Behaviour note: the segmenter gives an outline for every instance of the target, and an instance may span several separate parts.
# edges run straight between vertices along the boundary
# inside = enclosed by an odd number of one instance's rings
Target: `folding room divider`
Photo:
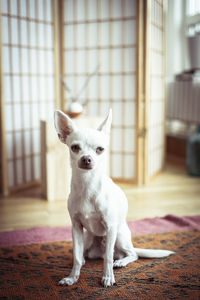
[[[40,180],[40,153],[39,120],[52,116],[55,108],[66,110],[66,106],[70,104],[70,96],[61,83],[62,77],[76,97],[90,73],[97,70],[86,89],[79,96],[79,101],[86,102],[85,115],[92,116],[104,116],[111,106],[113,110],[113,120],[110,153],[110,173],[113,178],[122,181],[142,184],[147,182],[155,174],[162,169],[164,154],[164,109],[165,105],[164,78],[165,71],[164,64],[164,24],[165,0],[60,0],[2,0],[1,5],[1,44],[0,51],[2,64],[0,72],[1,88],[1,167],[1,189],[4,194],[14,189],[28,186]]]

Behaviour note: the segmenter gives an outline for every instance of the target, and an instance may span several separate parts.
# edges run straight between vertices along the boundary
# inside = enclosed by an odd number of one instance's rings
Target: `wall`
[[[186,32],[186,25],[185,12],[186,0],[168,0],[168,4],[166,18],[166,70],[167,80],[170,81],[174,75],[183,71],[189,68],[188,56]]]

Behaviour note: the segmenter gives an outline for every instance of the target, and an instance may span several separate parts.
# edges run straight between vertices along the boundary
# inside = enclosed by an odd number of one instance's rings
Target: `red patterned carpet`
[[[79,282],[70,287],[65,287],[57,286],[58,281],[69,273],[72,265],[72,242],[54,242],[16,246],[6,246],[0,248],[0,299],[24,300],[41,299],[55,300],[60,299],[158,299],[200,299],[200,231],[194,230],[192,231],[182,231],[167,233],[143,235],[134,237],[134,245],[138,247],[149,248],[162,248],[176,251],[176,254],[164,259],[140,259],[136,262],[132,263],[125,268],[115,270],[116,285],[109,288],[103,288],[100,283],[102,274],[103,263],[102,260],[87,261],[82,270]]]

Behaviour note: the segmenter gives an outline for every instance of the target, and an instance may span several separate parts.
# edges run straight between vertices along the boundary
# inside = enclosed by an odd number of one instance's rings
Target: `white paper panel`
[[[11,52],[12,54],[12,72],[14,73],[18,73],[20,72],[19,57],[19,48],[15,47],[13,47]]]
[[[12,131],[13,126],[13,122],[12,109],[12,105],[8,104],[6,104],[5,107],[5,119],[6,131]]]
[[[45,20],[44,15],[44,1],[39,1],[38,17],[39,19],[44,20]]]
[[[46,19],[47,21],[52,22],[53,20],[53,11],[52,4],[52,0],[46,0],[46,11],[45,9]]]
[[[84,0],[77,0],[77,19],[78,21],[82,21],[85,20],[85,15],[86,1]]]
[[[77,72],[81,73],[85,73],[86,71],[86,51],[82,50],[80,50],[76,52],[77,69]]]
[[[20,77],[18,76],[13,76],[13,96],[12,98],[13,102],[20,102],[21,100],[21,90],[20,81]]]
[[[112,11],[112,17],[114,18],[118,18],[122,17],[122,0],[116,0],[111,3],[113,4]]]
[[[36,17],[36,9],[35,0],[29,0],[29,14],[27,15],[31,16],[29,17],[35,19]]]
[[[164,68],[163,70],[164,54],[164,48],[162,37],[163,39],[163,34],[161,26],[163,21],[162,8],[162,2],[160,6],[155,0],[151,0],[150,41],[149,39],[150,45],[149,46],[151,49],[149,53],[150,55],[149,59],[150,63],[150,87],[149,120],[148,149],[148,172],[149,178],[161,169],[163,164],[164,150],[164,143],[163,145],[164,137],[164,89],[163,76]]]
[[[112,122],[114,126],[122,126],[123,124],[123,113],[122,115],[123,106],[122,102],[113,102],[112,106],[113,114],[113,122]]]
[[[39,108],[37,103],[33,103],[31,106],[32,122],[33,127],[37,127],[39,123],[39,115],[38,117]]]
[[[122,76],[113,76],[112,78],[113,82],[112,97],[116,100],[120,100],[124,97],[122,95],[123,93],[123,80]]]
[[[30,114],[30,105],[28,104],[24,104],[23,107],[23,113],[24,121],[23,119],[24,128],[28,128],[32,127],[29,125],[31,124],[30,121],[31,123]]]
[[[7,14],[8,12],[8,2],[6,1],[1,1],[1,3],[2,13],[3,13]]]
[[[38,25],[37,23],[38,29],[37,27],[38,33],[38,38],[37,36],[38,42],[38,46],[41,47],[45,47],[46,45],[46,34],[44,24],[39,23]]]
[[[21,80],[22,82],[22,99],[24,102],[28,102],[30,98],[30,86],[29,77],[27,76],[22,76]]]
[[[134,152],[135,150],[135,130],[132,129],[132,128],[128,128],[123,131],[124,137],[124,141],[123,150],[126,152]]]
[[[21,41],[21,45],[26,46],[24,45],[28,45],[28,37],[27,26],[27,22],[23,20],[18,21],[20,22],[20,29]]]
[[[26,17],[27,15],[27,0],[19,0],[20,6],[20,15]]]
[[[2,32],[3,39],[4,43],[9,43],[9,32],[8,27],[9,29],[8,24],[8,17],[2,16],[2,26],[4,29]],[[3,1],[6,2],[8,1]]]
[[[98,92],[97,94],[98,86],[98,81],[97,77],[93,77],[90,82],[90,84],[86,90],[86,94],[88,89],[88,94],[90,98],[95,99],[99,98],[98,97]],[[83,96],[84,98],[84,94],[83,92]]]
[[[12,5],[10,5],[10,11],[11,15],[17,16],[18,15],[17,6],[17,0],[12,0]]]
[[[163,99],[163,79],[158,77],[152,77],[151,80],[151,99],[156,100]]]
[[[13,134],[11,133],[7,133],[6,136],[7,152],[7,157],[8,159],[12,159],[13,157]]]
[[[122,60],[123,50],[121,49],[114,49],[112,50],[111,50],[112,66],[112,72],[121,72],[125,69],[123,69],[123,64]]]
[[[111,169],[111,176],[117,178],[122,178],[122,168],[123,158],[121,154],[117,154],[113,153],[111,157],[112,168]]]
[[[136,43],[136,21],[128,20],[130,21],[125,21],[124,24],[124,44],[130,44],[135,45]]]
[[[39,73],[43,74],[46,73],[46,68],[45,70],[46,64],[45,66],[46,62],[46,52],[41,50],[38,51],[39,64],[38,69]]]
[[[136,80],[135,76],[130,75],[126,75],[125,77],[124,75],[125,83],[124,81],[125,87],[125,95],[124,95],[126,99],[133,100],[135,100],[136,90]]]
[[[110,70],[110,54],[108,50],[102,50],[99,52],[100,62],[99,60],[100,66],[100,71],[103,72],[109,72]]]
[[[108,19],[109,17],[109,1],[107,0],[99,0],[101,9],[100,12],[100,17],[103,19]]]
[[[74,0],[64,0],[64,19],[65,23],[67,20],[68,22],[73,21],[74,17],[74,4],[73,6]]]
[[[33,47],[37,46],[37,40],[36,29],[37,31],[36,23],[32,21],[28,23],[29,25],[30,34],[29,37],[30,41],[30,45]]]
[[[64,8],[65,14],[65,29],[64,40],[65,50],[64,54],[65,58],[65,68],[66,82],[71,89],[74,95],[81,85],[85,74],[93,72],[98,64],[100,65],[99,74],[94,76],[90,81],[88,87],[82,95],[82,100],[89,99],[86,111],[87,115],[105,115],[105,111],[112,107],[113,111],[113,132],[111,138],[111,170],[112,176],[123,178],[134,179],[135,173],[134,157],[135,145],[135,118],[136,80],[135,76],[136,66],[136,19],[132,16],[136,15],[136,1],[117,0],[113,1],[101,0],[97,1],[95,0],[89,1],[81,11],[84,1],[71,2],[66,0]],[[132,153],[126,159],[126,164],[123,150]],[[129,171],[125,170],[128,165],[128,160],[130,156],[131,167]],[[84,19],[87,14],[89,23]],[[65,97],[69,99],[69,95],[65,92]],[[73,20],[74,15],[76,23],[72,24]],[[71,9],[71,16],[69,13],[69,6]],[[67,50],[70,49],[74,51]]]
[[[125,59],[124,66],[124,71],[129,72],[135,72],[136,70],[136,49],[134,48],[126,48],[128,49],[124,49],[124,61]]]
[[[109,22],[105,22],[101,24],[100,37],[100,42],[101,46],[108,46],[110,43],[110,37],[109,26]]]
[[[96,46],[97,44],[97,24],[95,23],[92,23],[88,24],[87,31],[88,29],[88,46],[91,47]]]
[[[130,180],[134,178],[135,178],[135,155],[131,154],[132,155],[125,155],[124,160],[124,172],[125,172],[124,176],[126,179],[130,179]]]
[[[20,104],[14,104],[13,108],[14,112],[14,129],[17,130],[24,128],[22,126],[22,117],[21,119],[22,113],[22,108]]]
[[[21,156],[22,158],[22,135],[21,131],[17,131],[15,134],[15,142],[14,140],[15,144],[15,153],[16,157],[20,158]],[[12,146],[12,143],[11,144]]]
[[[76,27],[76,33],[78,38],[76,40],[76,45],[79,47],[83,47],[85,46],[86,32],[86,25],[84,24],[78,24]],[[93,30],[96,30],[96,25],[95,28],[92,24],[90,25],[89,26],[89,39],[95,39],[94,35],[96,34],[96,31]]]
[[[8,1],[2,1],[4,13],[8,13],[8,17],[3,16],[2,22],[3,42],[3,55],[4,88],[5,102],[6,138],[8,159],[12,160],[8,163],[8,177],[9,187],[25,183],[39,178],[40,172],[38,168],[39,164],[39,156],[35,159],[35,155],[40,153],[39,123],[39,119],[48,115],[53,115],[55,90],[54,89],[53,28],[53,24],[45,24],[46,21],[53,21],[52,14],[52,0],[46,0],[42,1],[32,0],[28,1],[24,0],[11,0],[9,6],[7,6]],[[32,177],[34,164],[36,164],[34,178]],[[13,173],[17,176],[13,181]],[[26,177],[23,171],[25,165]],[[23,17],[27,17],[32,19],[23,19]],[[39,72],[41,76],[37,76]],[[13,157],[14,153],[16,157]]]
[[[159,171],[163,163],[163,151],[162,149],[158,149],[154,151],[153,150],[150,154],[149,161],[149,167],[148,165],[149,171],[149,176],[153,176],[155,173]]]
[[[90,20],[97,19],[97,0],[88,0],[88,19]]]
[[[5,73],[9,73],[11,70],[11,64],[9,54],[10,54],[9,47],[3,47],[3,69]]]
[[[122,22],[120,21],[116,21],[114,22],[113,22],[112,26],[112,30],[111,43],[113,46],[122,45]]]
[[[66,52],[65,61],[65,69],[66,73],[73,73],[74,69],[74,59],[75,61],[74,53],[75,55],[74,51],[66,51],[65,54]]]
[[[100,84],[101,83],[100,87],[101,91],[101,98],[104,99],[105,99],[109,100],[110,96],[110,77],[106,75],[107,76],[103,76],[101,79],[101,80]]]
[[[65,48],[69,48],[74,47],[74,25],[68,25],[66,26],[65,24],[64,29],[64,33],[65,37],[64,46]]]
[[[95,116],[93,115],[98,115],[98,110],[99,106],[97,101],[91,101],[90,105],[87,109],[87,113],[90,115]]]
[[[111,138],[112,144],[112,150],[116,152],[122,152],[123,150],[122,137],[122,133],[123,133],[122,129],[118,128],[112,128],[112,140]]]
[[[125,8],[125,16],[128,17],[132,16],[136,16],[137,12],[137,8],[136,1],[138,0],[123,0]]]
[[[150,125],[161,124],[163,121],[163,105],[164,105],[163,101],[154,101],[156,102],[151,102],[150,107],[150,114],[149,118],[150,116],[149,123]]]
[[[10,102],[11,100],[11,77],[9,76],[4,76],[4,96],[5,102]]]
[[[160,126],[151,127],[149,130],[149,150],[151,151],[160,147],[160,149],[163,144],[163,134],[164,134],[163,130],[163,126],[160,125]]]
[[[27,49],[22,49],[24,48],[20,49],[20,55],[23,61],[20,66],[20,71],[23,73],[28,73],[30,70],[29,60],[28,53],[29,53]],[[32,57],[31,58],[32,60]]]

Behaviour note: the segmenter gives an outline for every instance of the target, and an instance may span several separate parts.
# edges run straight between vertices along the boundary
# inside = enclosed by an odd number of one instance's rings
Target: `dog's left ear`
[[[72,132],[76,130],[76,127],[73,121],[65,114],[62,111],[58,110],[54,112],[54,122],[57,133],[60,140],[62,142],[66,144],[67,135],[68,137]]]
[[[110,134],[112,119],[112,109],[110,109],[108,114],[106,118],[103,122],[98,128],[98,130],[103,131],[108,137]]]

